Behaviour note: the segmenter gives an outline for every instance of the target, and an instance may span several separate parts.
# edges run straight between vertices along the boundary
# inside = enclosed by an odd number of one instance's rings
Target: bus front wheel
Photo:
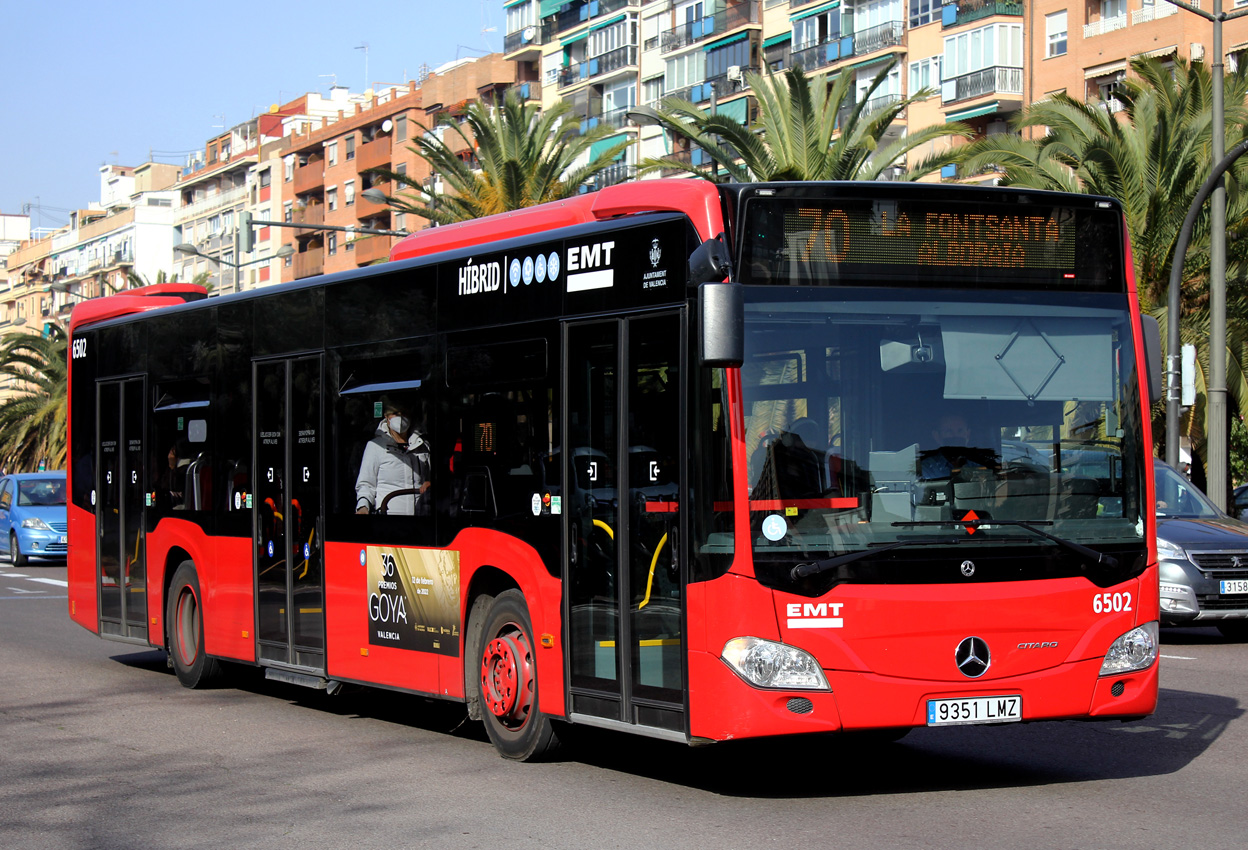
[[[479,665],[479,684],[482,716],[491,741],[503,757],[524,761],[539,759],[554,750],[558,744],[550,719],[540,711],[532,624],[523,595],[515,589],[499,594],[490,605],[480,640]]]
[[[168,649],[177,678],[185,688],[206,688],[220,678],[221,670],[218,660],[205,655],[202,604],[202,596],[194,564],[189,560],[181,563],[175,571],[166,602],[166,626],[168,637]]]

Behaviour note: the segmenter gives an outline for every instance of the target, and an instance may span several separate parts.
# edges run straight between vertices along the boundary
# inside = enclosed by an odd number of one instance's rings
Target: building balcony
[[[598,173],[594,180],[589,186],[588,191],[597,191],[607,187],[629,181],[635,174],[636,170],[634,166],[621,162],[611,166]]]
[[[991,94],[1022,96],[1023,68],[1000,66],[983,69],[947,80],[942,81],[942,102],[946,104],[953,103]]]
[[[996,15],[1022,16],[1024,13],[1022,0],[958,0],[958,3],[942,6],[942,28],[954,27]]]
[[[1128,27],[1128,17],[1125,13],[1115,16],[1101,19],[1084,25],[1083,32],[1085,39],[1105,34]]]
[[[323,264],[324,248],[317,247],[294,255],[294,278],[300,279],[320,275],[323,271]]]
[[[636,108],[633,106],[626,106],[603,112],[597,115],[589,116],[582,120],[580,129],[583,134],[599,126],[607,126],[618,129],[624,127],[628,122],[627,113]]]
[[[854,37],[835,34],[821,41],[811,43],[807,42],[795,47],[791,53],[791,65],[796,66],[800,65],[808,74],[854,54]]]
[[[360,146],[356,153],[356,167],[359,172],[364,172],[370,169],[389,166],[391,162],[392,140],[389,135],[380,135],[375,139]]]
[[[506,61],[534,61],[540,58],[541,52],[541,46],[550,42],[553,36],[553,27],[548,21],[537,25],[526,27],[517,32],[506,34],[504,41],[503,54]]]
[[[359,237],[352,241],[354,260],[359,267],[381,260],[389,259],[390,243],[390,237],[373,234]]]
[[[687,150],[679,151],[663,155],[660,159],[666,162],[686,165],[714,167],[714,161],[705,151],[698,147],[694,147]],[[661,167],[661,176],[666,177],[689,173],[680,169]]]
[[[660,33],[659,37],[661,52],[666,53],[673,52],[711,37],[722,35],[741,26],[760,23],[759,4],[758,0],[749,0],[749,2],[740,3],[699,19]]]
[[[637,47],[634,45],[622,47],[596,57],[558,69],[554,76],[559,89],[563,89],[602,75],[609,74],[628,68],[637,66]]]
[[[899,45],[903,43],[905,25],[903,21],[888,22],[853,34],[853,56],[860,56]]]
[[[175,211],[175,224],[180,224],[198,219],[218,210],[244,202],[247,196],[247,190],[245,186],[241,186],[211,195],[179,208]]]
[[[319,203],[315,204],[309,204],[304,207],[296,207],[292,208],[292,223],[318,226],[324,224],[325,214],[325,205]]]
[[[355,216],[357,220],[364,219],[374,216],[388,213],[391,207],[386,203],[375,203],[366,199],[360,192],[355,199]],[[382,182],[374,184],[372,188],[376,188],[388,195],[391,191],[390,183]]]
[[[1131,12],[1131,25],[1140,25],[1158,19],[1164,18],[1175,14],[1179,11],[1178,7],[1163,0],[1157,0],[1151,5],[1146,5],[1139,9]],[[1200,0],[1190,0],[1189,5],[1200,8]]]
[[[310,159],[307,164],[296,168],[293,181],[293,190],[296,195],[324,191],[324,167],[322,158]]]

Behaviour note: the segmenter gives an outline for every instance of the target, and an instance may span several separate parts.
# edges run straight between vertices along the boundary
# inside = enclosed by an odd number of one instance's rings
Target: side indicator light
[[[552,648],[554,645],[554,635],[547,633],[541,635],[540,639],[540,643],[543,648]]]

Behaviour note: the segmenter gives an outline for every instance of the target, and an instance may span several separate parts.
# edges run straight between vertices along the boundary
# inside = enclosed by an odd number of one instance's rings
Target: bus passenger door
[[[254,363],[255,500],[253,505],[258,657],[272,664],[298,668],[317,673],[324,672],[324,591],[321,526],[322,424],[322,358],[317,356]]]
[[[141,377],[126,380],[101,382],[97,385],[97,456],[99,460],[95,492],[95,503],[98,533],[97,572],[101,634],[148,643],[146,564],[144,538],[144,516],[146,477],[144,462],[145,382]]]
[[[566,325],[565,396],[563,509],[568,537],[565,571],[571,690],[570,710],[575,721],[610,727],[649,727],[649,734],[684,741],[685,719],[683,535],[680,506],[684,499],[684,333],[681,313],[669,313]]]

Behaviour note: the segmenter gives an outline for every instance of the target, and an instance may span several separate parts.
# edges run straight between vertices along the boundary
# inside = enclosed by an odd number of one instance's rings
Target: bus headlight
[[[825,676],[814,658],[802,650],[780,643],[752,637],[738,637],[726,642],[721,658],[739,675],[749,683],[761,688],[817,690],[829,690]]]
[[[1155,662],[1158,652],[1158,623],[1153,621],[1132,629],[1115,640],[1107,652],[1099,676],[1113,675],[1147,669]]]

